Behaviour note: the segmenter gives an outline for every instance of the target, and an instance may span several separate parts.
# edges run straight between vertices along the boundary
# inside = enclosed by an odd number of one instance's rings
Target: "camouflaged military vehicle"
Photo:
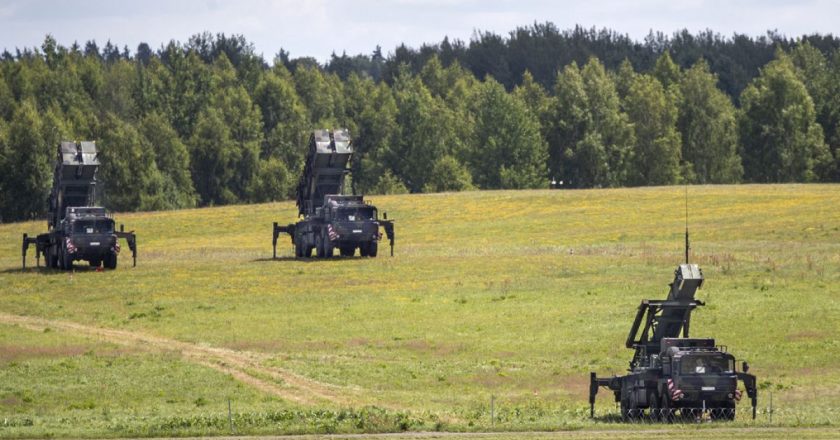
[[[315,130],[311,136],[302,176],[297,189],[297,205],[302,221],[281,227],[276,221],[273,225],[273,255],[276,259],[278,236],[282,233],[290,234],[296,258],[310,258],[314,249],[317,258],[331,258],[337,248],[341,256],[353,256],[358,248],[361,257],[377,257],[379,242],[383,239],[380,226],[389,240],[392,256],[394,244],[394,225],[392,220],[388,220],[385,213],[380,220],[376,207],[365,201],[362,195],[344,195],[346,177],[350,172],[348,167],[353,151],[350,135],[346,129],[331,130]]]
[[[33,237],[23,234],[22,253],[23,266],[25,269],[27,251],[30,245],[34,245],[36,249],[36,265],[40,266],[40,258],[43,254],[46,267],[68,270],[72,269],[74,261],[83,260],[95,267],[103,266],[109,269],[115,269],[120,251],[119,238],[125,239],[132,253],[134,265],[137,257],[136,237],[133,232],[124,232],[122,226],[118,232],[113,219],[103,207],[97,207],[96,174],[99,164],[95,142],[61,142],[58,147],[58,158],[55,164],[53,186],[49,197],[48,218],[48,232]]]
[[[642,300],[625,345],[635,350],[627,375],[599,379],[593,371],[590,375],[590,413],[594,418],[594,402],[600,386],[613,390],[615,401],[619,403],[622,421],[649,420],[667,421],[682,420],[697,420],[705,417],[715,420],[734,420],[736,413],[736,404],[744,397],[738,387],[739,379],[743,382],[747,396],[751,399],[753,419],[755,415],[757,400],[756,377],[748,373],[749,365],[744,361],[740,372],[736,370],[736,358],[726,351],[726,347],[716,346],[714,339],[689,338],[689,332],[692,310],[705,304],[695,298],[695,293],[703,285],[704,277],[698,265],[685,263],[678,266],[666,300]],[[686,235],[686,262],[688,262],[688,239]]]

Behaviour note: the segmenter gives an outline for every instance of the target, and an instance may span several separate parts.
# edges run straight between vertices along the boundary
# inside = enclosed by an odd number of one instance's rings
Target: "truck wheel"
[[[658,421],[662,420],[662,413],[661,409],[659,405],[659,400],[657,396],[655,391],[651,390],[648,395],[649,415],[649,421]]]
[[[73,266],[73,259],[71,254],[66,251],[66,247],[62,244],[61,261],[63,270],[72,270]]]
[[[735,419],[735,404],[732,402],[721,402],[719,405],[710,409],[709,413],[712,420],[721,420],[730,421]]]
[[[368,245],[368,256],[371,257],[375,257],[377,256],[378,248],[378,242],[376,241],[370,241]]]
[[[640,419],[640,410],[635,398],[633,396],[629,396],[626,400],[622,399],[621,404],[622,420],[626,422],[634,422]]]
[[[322,241],[322,236],[320,233],[315,236],[315,243],[316,255],[319,259],[324,257],[324,251]]]
[[[620,402],[620,406],[621,420],[624,422],[628,422],[631,420],[631,416],[629,408],[629,406],[623,398]]]
[[[324,252],[324,258],[331,258],[333,255],[334,247],[326,231],[324,231],[322,239],[323,246]]]
[[[108,269],[116,269],[117,265],[117,254],[113,253],[107,253],[104,259],[104,267]]]
[[[662,397],[660,406],[662,414],[662,421],[669,423],[674,421],[674,411],[671,407],[671,402],[666,392]]]

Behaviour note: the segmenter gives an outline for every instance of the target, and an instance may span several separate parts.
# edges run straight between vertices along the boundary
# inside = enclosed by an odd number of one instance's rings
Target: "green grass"
[[[383,246],[377,259],[290,260],[291,247],[284,236],[280,260],[271,260],[271,222],[291,223],[297,213],[293,203],[284,203],[117,215],[117,221],[137,231],[140,253],[136,269],[124,255],[116,272],[20,270],[20,234],[43,232],[45,221],[0,225],[0,311],[149,334],[207,346],[261,353],[263,366],[281,368],[334,387],[342,402],[301,405],[278,398],[177,355],[86,340],[60,329],[43,335],[28,329],[0,325],[0,419],[32,420],[32,426],[0,427],[0,437],[226,434],[228,397],[240,419],[237,433],[388,431],[393,429],[434,430],[630,429],[621,425],[588,420],[588,372],[622,373],[632,353],[622,346],[639,300],[664,298],[675,266],[683,260],[684,188],[663,188],[573,191],[513,191],[371,197],[397,223],[396,257],[390,258]],[[711,336],[751,364],[761,386],[760,416],[755,423],[742,416],[732,426],[769,426],[769,393],[773,393],[773,426],[840,426],[840,282],[840,186],[835,185],[691,186],[689,204],[693,257],[708,279],[699,297],[709,305],[694,314],[693,336]],[[607,393],[599,393],[598,410],[603,414],[615,409]],[[491,426],[488,409],[494,395],[497,419]],[[80,369],[96,380],[78,384]],[[101,421],[104,407],[119,423]],[[68,388],[79,405],[64,404]],[[70,370],[60,368],[62,361],[76,366]]]

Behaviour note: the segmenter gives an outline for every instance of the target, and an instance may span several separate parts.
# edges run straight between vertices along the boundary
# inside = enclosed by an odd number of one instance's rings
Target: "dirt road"
[[[145,351],[178,353],[184,360],[208,367],[227,374],[242,382],[291,402],[310,405],[322,404],[328,402],[347,405],[354,401],[355,390],[316,381],[282,368],[264,366],[264,362],[270,358],[267,354],[189,343],[139,332],[98,327],[66,321],[0,313],[0,324],[15,325],[37,331],[42,331],[47,328],[118,344]]]

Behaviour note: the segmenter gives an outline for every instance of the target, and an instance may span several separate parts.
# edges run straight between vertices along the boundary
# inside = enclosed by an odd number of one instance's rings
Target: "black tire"
[[[325,258],[331,258],[334,254],[334,245],[330,240],[327,232],[325,230],[322,238],[324,253]]]
[[[320,233],[315,236],[315,242],[316,256],[319,258],[324,258],[325,253],[323,247],[322,241],[322,236]]]
[[[369,255],[369,248],[367,243],[361,243],[359,247],[360,255],[362,257],[368,257]]]
[[[44,253],[45,265],[48,268],[55,268],[55,263],[56,263],[52,255],[51,248],[53,247],[49,246],[45,249]]]
[[[641,417],[641,411],[637,402],[636,401],[635,397],[631,394],[626,400],[622,399],[621,405],[622,411],[622,420],[626,422],[637,422]]]
[[[104,267],[107,269],[112,269],[110,270],[116,269],[117,265],[117,254],[115,253],[108,253],[105,257],[103,263],[104,261]]]
[[[631,417],[629,405],[627,404],[626,400],[622,399],[620,402],[620,411],[621,419],[623,422],[627,422],[631,421]]]
[[[662,420],[662,412],[660,407],[660,403],[656,391],[652,390],[648,393],[649,417],[649,421],[658,421]]]
[[[376,241],[370,241],[368,247],[368,256],[371,257],[376,257],[378,252],[378,242]]]
[[[666,393],[662,395],[660,408],[661,407],[662,418],[661,418],[663,422],[670,423],[674,421],[674,411],[671,407],[671,403],[670,399]]]
[[[712,420],[733,421],[735,418],[735,406],[734,402],[722,402],[721,404],[715,407],[710,410],[710,417]]]
[[[72,255],[67,252],[65,245],[62,245],[61,260],[62,268],[65,270],[72,270],[73,266],[73,260]]]

